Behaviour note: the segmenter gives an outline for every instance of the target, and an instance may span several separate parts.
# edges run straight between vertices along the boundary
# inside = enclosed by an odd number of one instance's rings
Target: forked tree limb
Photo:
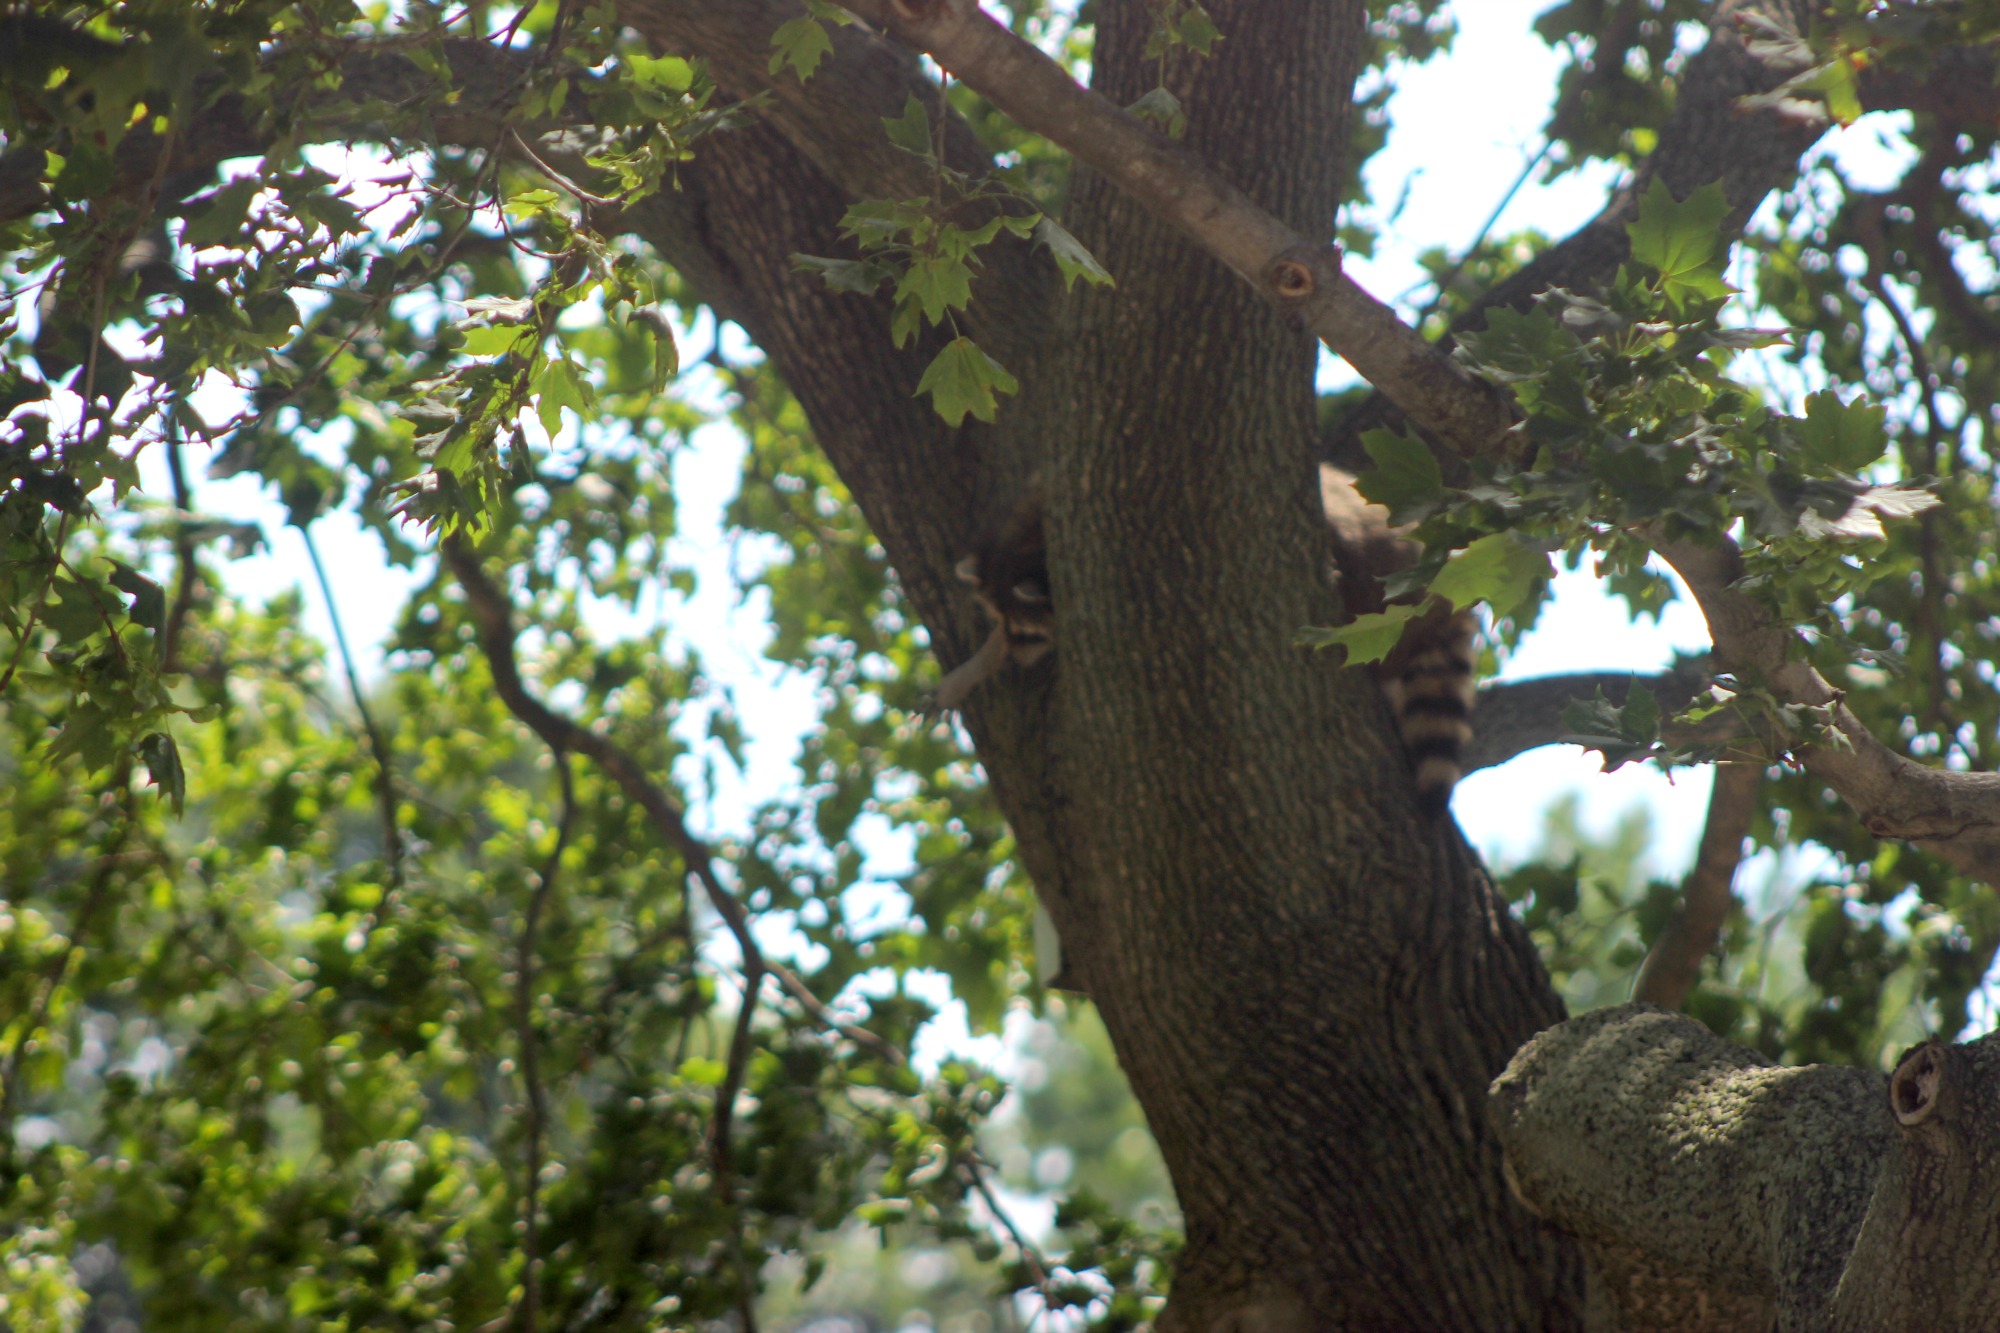
[[[1591,1251],[1612,1306],[1606,1326],[1638,1330],[1740,1330],[1750,1333],[1910,1333],[1991,1329],[2000,1289],[2000,1036],[1956,1046],[1930,1041],[1907,1052],[1892,1075],[1843,1066],[1779,1067],[1684,1016],[1645,1004],[1598,1010],[1547,1030],[1524,1046],[1492,1087],[1487,1113],[1505,1148],[1510,1182],[1523,1203]]]
[[[1874,836],[1913,841],[1977,881],[2000,885],[2000,774],[1950,771],[1926,767],[1892,751],[1874,736],[1845,704],[1842,695],[1806,660],[1797,634],[1777,624],[1766,609],[1733,585],[1742,573],[1740,551],[1725,538],[1712,547],[1684,541],[1655,540],[1655,549],[1686,583],[1703,612],[1720,662],[1788,703],[1825,709],[1832,735],[1822,741],[1794,746],[1794,754],[1808,773],[1837,792]]]

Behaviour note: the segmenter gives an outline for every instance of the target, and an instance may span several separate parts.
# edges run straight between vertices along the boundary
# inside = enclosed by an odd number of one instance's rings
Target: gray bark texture
[[[2000,1326],[2000,1035],[1957,1046],[1931,1041],[1907,1052],[1892,1075],[1838,1066],[1779,1067],[1714,1035],[1696,1021],[1652,1005],[1631,1005],[1587,1013],[1528,1042],[1493,1086],[1488,1110],[1505,1146],[1509,1177],[1520,1197],[1546,1221],[1580,1239],[1593,1260],[1592,1326],[1609,1330],[1871,1333],[1966,1333]]]

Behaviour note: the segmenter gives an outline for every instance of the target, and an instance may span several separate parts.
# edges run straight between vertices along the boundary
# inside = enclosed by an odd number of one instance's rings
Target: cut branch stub
[[[1489,1107],[1517,1191],[1536,1213],[1582,1240],[1623,1328],[1770,1328],[1858,1333],[1940,1333],[1991,1328],[2000,1305],[2000,1036],[1956,1046],[1931,1041],[1909,1053],[1887,1083],[1877,1072],[1834,1066],[1781,1068],[1714,1035],[1696,1021],[1645,1004],[1598,1011],[1548,1030],[1523,1047],[1493,1087]],[[1718,1324],[1716,1310],[1736,1312]]]
[[[1337,246],[1295,246],[1282,254],[1271,267],[1268,278],[1272,294],[1281,302],[1295,302],[1310,297],[1313,293],[1338,280],[1341,274],[1342,255]]]

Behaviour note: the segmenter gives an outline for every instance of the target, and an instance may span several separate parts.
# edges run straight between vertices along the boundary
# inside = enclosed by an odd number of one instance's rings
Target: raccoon
[[[974,595],[995,626],[978,652],[943,678],[934,699],[939,710],[956,709],[978,685],[1009,663],[1026,667],[1043,659],[1054,647],[1053,619],[1039,489],[1031,489],[999,525],[993,529],[954,567],[958,579],[972,588]]]
[[[1472,737],[1476,621],[1472,614],[1438,600],[1406,625],[1397,646],[1373,669],[1411,759],[1420,808],[1428,815],[1442,814],[1462,773],[1462,753]],[[1387,508],[1366,501],[1349,473],[1324,464],[1321,469],[1322,502],[1332,532],[1336,580],[1349,616],[1382,612],[1387,604],[1382,580],[1416,563],[1422,547],[1390,523]]]
[[[1461,755],[1471,737],[1475,620],[1441,601],[1408,623],[1396,648],[1374,670],[1412,761],[1420,806],[1428,815],[1442,813],[1462,772]],[[1001,524],[990,531],[955,568],[995,625],[979,652],[945,676],[934,698],[937,709],[956,709],[981,683],[1010,663],[1028,667],[1054,648],[1053,617],[1039,490],[1031,489]],[[1321,488],[1340,594],[1349,616],[1383,611],[1385,577],[1416,563],[1422,547],[1389,522],[1388,510],[1363,498],[1349,473],[1322,465]]]

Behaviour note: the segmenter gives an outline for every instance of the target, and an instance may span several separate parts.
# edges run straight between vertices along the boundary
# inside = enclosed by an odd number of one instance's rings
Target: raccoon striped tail
[[[1470,718],[1474,697],[1474,619],[1470,613],[1442,607],[1408,625],[1400,643],[1382,666],[1381,681],[1412,764],[1419,806],[1426,815],[1442,814],[1462,773],[1462,754],[1473,735]]]

